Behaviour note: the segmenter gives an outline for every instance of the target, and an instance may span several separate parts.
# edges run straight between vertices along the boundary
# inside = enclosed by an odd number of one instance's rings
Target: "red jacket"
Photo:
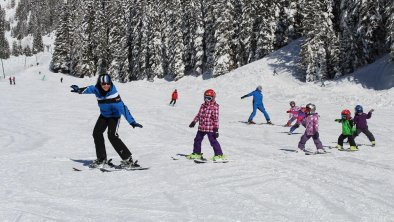
[[[178,99],[178,95],[177,91],[174,91],[172,94],[172,100],[174,100]]]
[[[207,102],[202,104],[198,113],[194,119],[194,122],[199,122],[199,125],[198,130],[204,132],[214,132],[214,129],[218,129],[219,127],[219,105],[214,101],[210,101],[212,102]]]

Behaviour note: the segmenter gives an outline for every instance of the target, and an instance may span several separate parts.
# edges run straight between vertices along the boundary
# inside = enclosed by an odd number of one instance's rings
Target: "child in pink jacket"
[[[216,93],[211,89],[207,89],[204,94],[204,102],[201,106],[199,112],[189,126],[192,129],[198,121],[199,123],[197,134],[194,140],[194,144],[193,153],[187,156],[188,159],[202,159],[201,144],[205,135],[207,135],[211,145],[213,147],[215,155],[212,159],[214,161],[224,161],[225,159],[219,143],[217,139],[219,136],[218,130],[219,128],[219,105],[215,102]]]
[[[319,130],[318,117],[319,119],[318,113],[315,113],[316,107],[315,105],[310,103],[311,104],[307,104],[306,109],[306,116],[303,120],[306,128],[305,132],[301,138],[299,142],[298,147],[299,149],[307,154],[308,154],[312,153],[306,150],[305,149],[305,145],[308,140],[312,137],[316,146],[317,150],[317,153],[325,153],[322,143],[319,138]]]
[[[287,127],[291,127],[292,122],[297,119],[298,115],[298,111],[300,110],[300,107],[296,106],[295,102],[293,101],[291,101],[290,104],[290,109],[286,112],[289,113],[290,120],[289,118],[288,122],[283,126]]]

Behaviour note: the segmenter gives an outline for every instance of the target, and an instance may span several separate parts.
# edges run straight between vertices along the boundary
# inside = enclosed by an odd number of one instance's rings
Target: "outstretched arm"
[[[91,85],[93,86],[84,87],[80,88],[76,85],[71,85],[70,87],[72,88],[71,92],[82,94],[93,94],[95,89],[95,86]]]
[[[243,99],[247,97],[252,96],[254,91],[252,92],[247,94],[241,97],[241,99]]]

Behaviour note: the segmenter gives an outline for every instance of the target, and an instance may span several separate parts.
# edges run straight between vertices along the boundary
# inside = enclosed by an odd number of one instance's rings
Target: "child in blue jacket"
[[[93,135],[96,151],[97,159],[92,162],[89,167],[94,168],[101,166],[107,162],[107,158],[103,134],[108,127],[108,138],[116,151],[122,159],[121,163],[121,167],[129,167],[136,166],[133,161],[131,152],[129,150],[119,137],[117,131],[121,114],[125,117],[128,122],[133,128],[137,127],[142,128],[143,126],[135,121],[127,107],[122,101],[118,92],[109,75],[107,74],[103,74],[98,77],[96,85],[80,88],[76,85],[71,85],[71,92],[82,94],[95,94],[97,99],[100,110],[100,114],[93,131]]]

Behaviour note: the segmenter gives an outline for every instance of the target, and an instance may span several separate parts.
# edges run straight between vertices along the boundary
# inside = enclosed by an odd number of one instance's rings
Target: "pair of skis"
[[[135,161],[133,165],[135,166],[127,167],[122,167],[119,165],[113,164],[111,158],[108,162],[99,167],[90,167],[87,169],[91,170],[98,169],[102,172],[106,172],[123,171],[128,171],[143,170],[147,170],[151,167],[142,167],[138,164],[138,160]],[[73,167],[73,170],[76,171],[81,171],[83,170],[75,167]]]
[[[200,158],[202,159],[193,159],[194,162],[198,164],[206,163],[210,162],[215,163],[225,163],[229,162],[229,160],[225,160],[215,161],[204,158]],[[185,158],[186,160],[187,155],[185,154],[175,154],[177,155],[170,157],[174,160],[179,160],[183,158]]]

